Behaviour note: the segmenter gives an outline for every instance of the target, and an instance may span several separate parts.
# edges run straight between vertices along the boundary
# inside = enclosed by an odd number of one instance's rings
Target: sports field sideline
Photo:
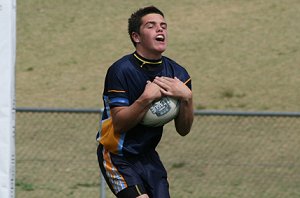
[[[49,1],[27,0],[17,2],[17,34],[16,101],[18,107],[35,107],[102,108],[101,95],[105,71],[114,60],[127,53],[131,53],[133,49],[127,34],[127,20],[132,11],[139,7],[152,4],[161,8],[165,13],[169,28],[169,46],[166,54],[187,68],[192,75],[195,109],[215,110],[300,112],[299,76],[300,54],[300,2],[296,0],[245,1],[241,0],[207,1],[208,0],[172,1],[131,1],[61,0]],[[189,197],[212,198],[258,197],[263,198],[287,197],[292,198],[299,197],[299,119],[278,117],[278,118],[205,117],[197,116],[191,134],[185,138],[178,137],[168,126],[159,149],[169,172],[170,190],[174,198]],[[99,115],[89,114],[18,114],[17,119],[16,141],[17,157],[17,197],[27,198],[42,197],[97,197],[99,193],[98,167],[96,159],[94,139]]]

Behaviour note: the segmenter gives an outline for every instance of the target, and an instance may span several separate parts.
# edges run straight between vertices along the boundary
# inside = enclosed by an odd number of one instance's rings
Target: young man
[[[140,9],[131,15],[128,21],[128,31],[131,39],[136,49],[134,53],[124,56],[113,64],[107,71],[103,93],[104,109],[101,122],[101,127],[97,135],[97,139],[99,146],[97,151],[99,164],[101,170],[112,192],[119,198],[166,198],[170,197],[166,171],[155,149],[162,136],[163,126],[157,127],[153,127],[145,126],[140,123],[144,115],[149,109],[153,102],[165,96],[169,96],[174,97],[180,100],[180,108],[178,116],[174,119],[176,131],[183,136],[187,135],[191,128],[193,120],[193,109],[191,85],[191,80],[189,75],[185,69],[172,60],[162,55],[167,46],[167,24],[164,18],[164,14],[155,7],[151,6]]]

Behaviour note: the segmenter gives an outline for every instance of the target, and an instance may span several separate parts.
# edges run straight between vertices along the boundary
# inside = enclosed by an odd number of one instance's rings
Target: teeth
[[[158,35],[156,38],[157,41],[164,41],[164,36],[162,35]]]
[[[164,39],[164,36],[163,35],[159,35],[155,38],[160,39]]]

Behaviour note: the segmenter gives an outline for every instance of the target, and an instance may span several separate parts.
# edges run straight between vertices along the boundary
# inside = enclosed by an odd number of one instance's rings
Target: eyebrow
[[[158,23],[154,21],[148,21],[145,23],[145,27],[147,24],[153,24],[153,25]],[[167,23],[165,22],[159,22],[160,25],[167,25]]]

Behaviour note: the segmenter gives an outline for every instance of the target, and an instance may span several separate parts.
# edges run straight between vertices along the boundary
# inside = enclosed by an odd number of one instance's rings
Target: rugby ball
[[[180,101],[177,99],[170,97],[164,97],[159,100],[153,103],[148,111],[147,111],[142,120],[141,123],[143,125],[154,127],[162,126],[172,120],[178,115],[179,111]]]

